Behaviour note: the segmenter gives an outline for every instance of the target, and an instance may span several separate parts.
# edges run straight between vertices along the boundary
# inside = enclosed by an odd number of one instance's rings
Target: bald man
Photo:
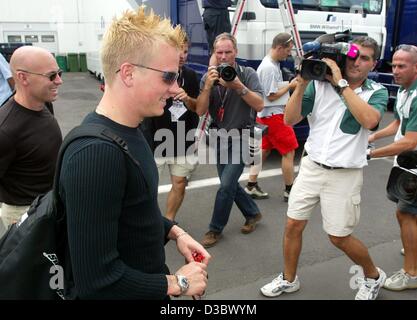
[[[393,56],[392,66],[395,83],[400,85],[397,95],[396,104],[394,110],[395,119],[387,126],[369,137],[370,142],[386,137],[391,136],[395,134],[394,142],[385,146],[370,151],[369,158],[376,158],[390,156],[396,156],[405,151],[417,151],[417,46],[404,44],[398,46]],[[400,291],[408,289],[417,289],[417,206],[408,204],[400,199],[397,204],[396,216],[400,227],[401,237],[404,248],[404,260],[403,267],[386,280],[384,288],[395,291]],[[394,165],[396,165],[396,159]]]
[[[51,189],[52,185],[58,151],[62,141],[62,135],[56,120],[45,105],[56,100],[58,93],[58,87],[62,84],[61,71],[51,53],[39,47],[25,46],[17,49],[11,57],[10,65],[15,84],[16,94],[0,110],[0,200],[2,204],[0,216],[6,226],[18,221],[27,210],[29,206],[38,195],[46,192]]]

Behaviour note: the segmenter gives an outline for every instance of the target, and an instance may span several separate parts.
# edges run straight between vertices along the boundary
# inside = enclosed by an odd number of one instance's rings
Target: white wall
[[[109,24],[114,16],[119,15],[125,10],[137,6],[137,1],[123,0],[18,0],[6,1],[2,0],[0,3],[0,42],[8,42],[4,34],[11,31],[25,33],[32,32],[30,33],[55,32],[57,35],[57,53],[81,52],[97,51],[100,42],[98,37],[104,33],[105,29]]]

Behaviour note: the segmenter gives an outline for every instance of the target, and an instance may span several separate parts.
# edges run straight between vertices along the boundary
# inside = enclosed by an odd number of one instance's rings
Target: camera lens
[[[314,76],[319,77],[324,73],[324,67],[325,65],[321,63],[316,63],[312,65],[312,67],[311,72]]]
[[[318,80],[320,81],[325,79],[326,72],[327,68],[327,66],[323,61],[315,59],[305,59],[302,61],[301,68],[301,75],[304,79],[309,80]]]
[[[233,81],[236,76],[236,74],[235,70],[231,67],[225,67],[222,71],[221,77],[226,81]]]
[[[406,201],[413,202],[417,201],[417,176],[406,171],[402,171],[398,176],[396,181],[393,184],[392,192],[395,196],[395,198]]]
[[[401,174],[398,178],[398,180],[396,186],[397,191],[400,199],[411,201],[412,201],[416,200],[417,196],[417,177],[416,175],[408,174]]]
[[[235,78],[237,74],[234,68],[231,66],[227,64],[221,64],[218,68],[218,72],[220,77],[225,81],[233,81]]]

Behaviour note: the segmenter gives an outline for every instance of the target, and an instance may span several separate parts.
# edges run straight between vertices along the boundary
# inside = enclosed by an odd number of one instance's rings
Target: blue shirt
[[[1,53],[0,56],[0,105],[2,105],[5,100],[12,94],[12,91],[9,84],[7,80],[12,77],[11,71],[8,63],[5,59]]]

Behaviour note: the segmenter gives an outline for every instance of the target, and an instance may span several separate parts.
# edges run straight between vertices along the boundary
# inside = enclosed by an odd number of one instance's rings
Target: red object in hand
[[[195,250],[192,254],[194,261],[197,262],[201,263],[204,259],[204,255],[203,255],[200,253],[196,251]],[[202,296],[198,295],[194,295],[192,296],[193,300],[201,300],[202,298]],[[204,293],[203,294],[204,296]]]
[[[196,251],[195,250],[192,254],[194,261],[201,263],[204,259],[204,256],[200,253]]]

